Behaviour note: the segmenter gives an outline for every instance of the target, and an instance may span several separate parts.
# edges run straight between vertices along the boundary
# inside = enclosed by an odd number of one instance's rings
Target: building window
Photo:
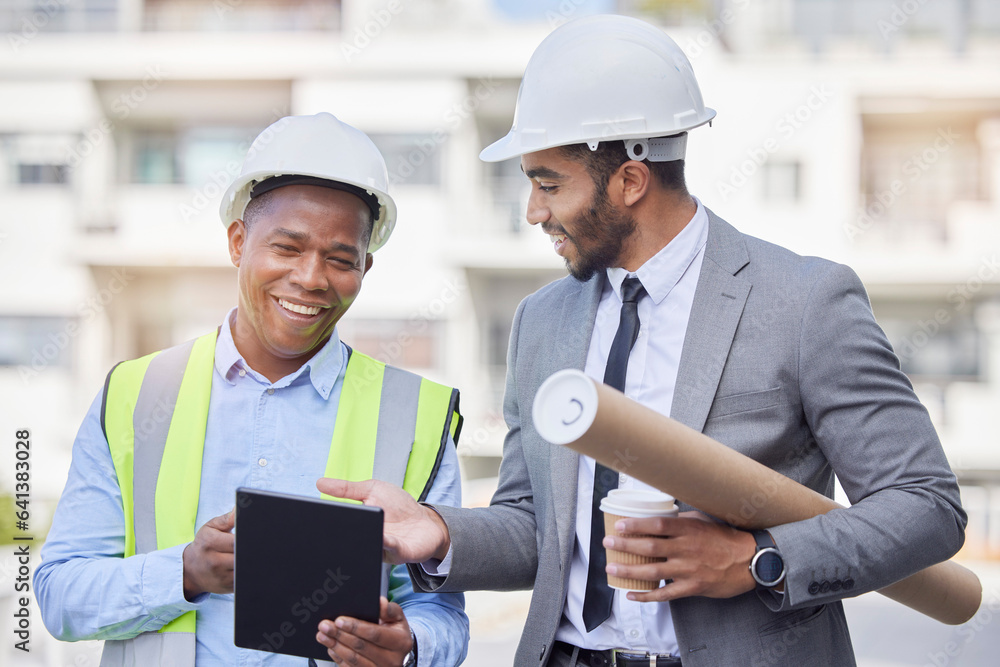
[[[531,183],[522,171],[519,160],[505,160],[498,162],[486,164],[488,185],[493,198],[494,205],[502,215],[501,219],[506,222],[506,231],[516,234],[527,227],[526,218],[527,203],[531,192]]]
[[[253,129],[222,127],[201,127],[182,131],[137,129],[132,132],[130,138],[124,142],[129,182],[141,184],[184,184],[199,188],[211,182],[227,186],[236,176],[255,133]]]
[[[130,182],[142,184],[172,184],[181,182],[180,170],[177,158],[177,141],[174,134],[167,132],[147,132],[143,131],[135,133],[133,137]]]
[[[409,185],[439,185],[441,181],[441,168],[442,160],[441,153],[447,141],[448,135],[440,133],[428,134],[377,134],[368,134],[384,157],[388,170],[390,186]]]
[[[438,368],[440,364],[439,344],[441,339],[440,323],[422,319],[353,319],[349,321],[343,320],[338,324],[338,332],[343,342],[355,349],[380,361],[409,370],[417,370]]]
[[[16,185],[66,185],[69,181],[69,161],[73,139],[72,135],[46,134],[21,134],[0,137],[0,156],[3,156],[3,165],[8,175],[3,180]]]
[[[984,379],[984,340],[972,314],[973,309],[967,305],[959,309],[952,303],[928,303],[920,305],[908,304],[900,310],[900,304],[886,304],[876,309],[877,314],[889,311],[891,315],[879,316],[879,321],[900,361],[901,369],[915,382],[942,384],[958,381],[979,381]]]
[[[25,164],[23,163],[18,165],[18,182],[21,184],[41,184],[45,185],[58,184],[66,184],[68,181],[68,169],[66,165],[62,164]]]
[[[246,31],[262,32],[281,31],[324,31],[339,30],[341,23],[341,0],[242,0],[217,0],[213,3],[202,0],[147,0],[143,6],[143,28],[152,31],[225,31],[229,32]]]
[[[7,33],[13,45],[18,38],[29,39],[39,32],[69,32],[112,31],[117,29],[119,13],[118,6],[120,0],[7,0],[0,3],[0,29]]]
[[[995,0],[951,0],[944,2],[930,2],[926,0],[914,0],[910,2],[885,2],[880,0],[793,0],[790,8],[792,33],[803,38],[816,50],[824,50],[831,42],[843,40],[866,41],[880,50],[889,50],[893,43],[908,37],[943,41],[959,53],[966,48],[970,32],[993,34],[1000,28],[1000,17]]]
[[[863,116],[864,139],[861,168],[861,214],[870,225],[865,235],[896,244],[932,244],[948,242],[947,222],[949,210],[954,202],[984,199],[982,149],[977,140],[977,119],[973,113],[949,117],[939,114],[872,114]]]
[[[0,366],[21,366],[30,368],[37,372],[49,367],[69,367],[72,359],[72,343],[79,330],[79,323],[75,319],[59,317],[33,316],[0,316]]]

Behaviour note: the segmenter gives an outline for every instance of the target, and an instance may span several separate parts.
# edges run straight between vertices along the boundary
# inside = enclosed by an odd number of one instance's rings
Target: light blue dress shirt
[[[186,544],[124,559],[124,521],[121,496],[108,445],[100,424],[100,393],[86,415],[73,447],[72,466],[33,580],[45,627],[60,640],[125,639],[159,628],[188,610],[197,610],[197,666],[306,666],[307,659],[236,648],[233,642],[234,595],[203,594],[190,603],[184,599],[182,553]],[[235,308],[223,323],[217,343],[196,527],[233,509],[236,488],[242,486],[315,497],[320,495],[314,483],[325,471],[347,360],[346,348],[335,330],[328,343],[297,371],[273,383],[250,368],[235,347],[229,323],[235,320]],[[419,666],[458,665],[466,655],[469,633],[463,595],[415,593],[404,565],[391,571],[388,597],[401,605],[418,642]],[[456,449],[448,447],[426,502],[461,506],[461,486]]]

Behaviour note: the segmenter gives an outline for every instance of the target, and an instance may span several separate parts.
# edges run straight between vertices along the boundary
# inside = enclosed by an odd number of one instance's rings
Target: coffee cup
[[[605,536],[648,537],[644,535],[618,533],[615,528],[616,522],[624,518],[670,517],[679,515],[672,496],[658,491],[614,489],[601,501],[600,508],[604,514]],[[609,586],[614,589],[630,591],[650,591],[659,587],[661,580],[651,581],[618,577],[609,574],[607,577]],[[633,554],[606,549],[607,563],[616,563],[631,565],[659,562],[665,559]]]

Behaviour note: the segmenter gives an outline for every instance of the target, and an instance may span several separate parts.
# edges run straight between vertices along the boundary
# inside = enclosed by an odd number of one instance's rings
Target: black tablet
[[[236,491],[235,554],[235,618],[234,641],[238,647],[330,661],[325,648],[315,640],[320,621],[344,615],[378,623],[382,557],[383,513],[379,508],[251,489],[241,487]]]

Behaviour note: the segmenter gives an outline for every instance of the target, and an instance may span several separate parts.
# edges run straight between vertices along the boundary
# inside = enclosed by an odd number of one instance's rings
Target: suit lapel
[[[705,254],[684,341],[671,413],[672,417],[700,431],[703,427],[715,395],[751,286],[745,278],[735,275],[750,261],[740,232],[708,210],[709,231]],[[556,371],[568,368],[584,370],[604,282],[600,275],[585,283],[576,283],[563,302],[557,326],[553,330],[553,347],[546,363],[540,359],[538,380],[539,384]],[[567,447],[549,445],[551,492],[562,560],[568,563],[575,541],[577,502],[578,453]]]
[[[556,371],[571,368],[584,371],[603,285],[603,276],[599,275],[585,283],[576,283],[577,289],[564,300],[557,327],[553,331],[556,348],[552,357],[554,362],[541,379],[543,380]],[[560,551],[563,561],[568,562],[575,541],[578,467],[578,454],[569,447],[550,445],[550,477]]]
[[[736,274],[750,262],[741,233],[708,210],[709,230],[705,254],[682,349],[671,412],[671,417],[697,430],[702,430],[713,401],[751,286],[746,279]]]

